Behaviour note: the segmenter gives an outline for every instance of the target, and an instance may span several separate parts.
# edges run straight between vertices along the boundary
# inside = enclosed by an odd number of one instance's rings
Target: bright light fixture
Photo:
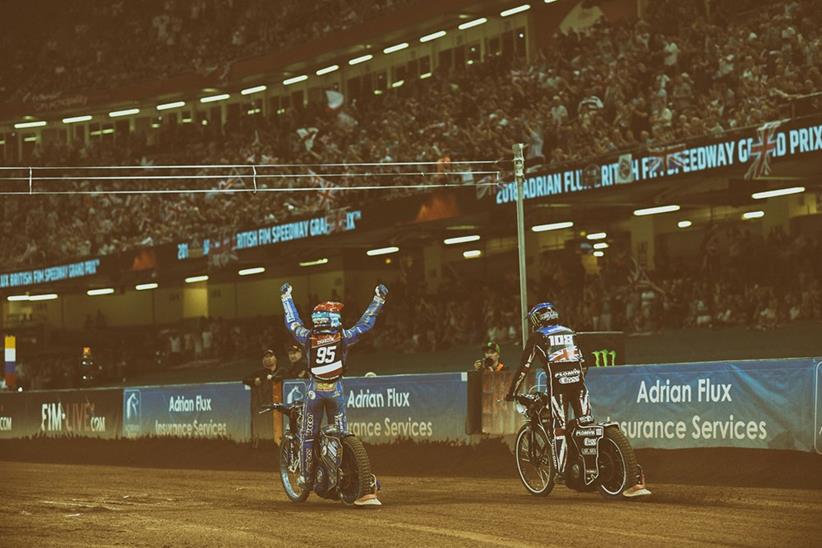
[[[689,220],[682,220],[677,223],[678,228],[682,229],[691,227],[693,223]]]
[[[63,118],[62,121],[65,124],[69,124],[81,122],[88,121],[92,119],[92,115],[81,115],[78,116]]]
[[[399,51],[405,49],[409,47],[409,43],[405,42],[384,48],[383,51],[384,54],[388,54]]]
[[[197,276],[189,277],[185,278],[185,283],[195,283],[207,281],[209,279],[208,275],[201,275]]]
[[[202,97],[198,100],[202,103],[208,103],[226,100],[230,98],[230,94],[225,93],[211,96]]]
[[[605,242],[598,242],[593,245],[593,249],[597,250],[601,250],[609,248],[609,244]]]
[[[50,293],[52,294],[47,294],[33,295],[29,296],[28,301],[40,301],[53,300],[58,298],[58,294]]]
[[[446,245],[452,245],[476,241],[480,240],[480,235],[467,235],[465,236],[453,237],[444,239],[443,242]]]
[[[29,128],[42,127],[47,125],[47,121],[34,121],[32,122],[23,122],[14,124],[14,129],[25,129]]]
[[[109,117],[113,118],[132,115],[140,113],[140,108],[129,108],[131,109],[126,109],[118,111],[109,112],[108,115]]]
[[[350,59],[348,62],[349,65],[356,65],[370,60],[374,58],[372,54],[367,54],[354,58]]]
[[[319,76],[327,74],[338,70],[339,69],[339,65],[334,64],[336,65],[332,65],[316,70],[315,74]]]
[[[368,256],[376,256],[390,254],[398,252],[399,248],[395,246],[389,246],[391,247],[380,248],[369,250],[366,252]]]
[[[753,193],[752,196],[753,199],[764,199],[768,198],[781,196],[802,193],[806,191],[805,187],[798,186],[800,187],[794,187],[772,190]]]
[[[391,85],[392,88],[396,88],[400,87],[405,84],[404,80],[400,80],[393,82]]]
[[[594,257],[602,257],[604,256],[604,252],[602,251],[594,251],[593,254]]]
[[[755,219],[761,218],[765,216],[765,212],[761,210],[756,210],[758,211],[751,211],[743,213],[742,218],[742,219],[746,220]]]
[[[135,285],[135,289],[139,291],[155,289],[158,287],[158,284],[153,282],[149,282],[151,283],[146,283]]]
[[[308,79],[308,75],[299,75],[294,77],[288,78],[282,81],[283,85],[287,85],[286,86],[304,81]]]
[[[298,266],[304,267],[308,267],[321,265],[326,264],[329,262],[328,258],[321,258],[316,260],[300,262]]]
[[[267,270],[263,267],[251,267],[253,268],[242,269],[237,272],[241,276],[253,275],[263,273]]]
[[[156,110],[161,111],[178,108],[182,107],[186,105],[185,101],[177,101],[175,102],[165,103],[156,106]]]
[[[464,30],[481,25],[487,22],[487,18],[484,17],[463,23],[458,26],[458,30]]]
[[[241,90],[241,95],[248,95],[257,93],[265,91],[268,87],[265,85],[257,85],[259,86],[255,86],[247,88]]]
[[[665,213],[678,211],[682,208],[678,205],[667,205],[663,206],[658,206],[649,208],[639,209],[636,210],[632,213],[636,216],[644,216]]]
[[[92,289],[87,291],[87,295],[92,296],[96,296],[103,295],[112,294],[116,291],[112,288],[101,288],[97,289]]]
[[[29,295],[11,295],[7,297],[7,300],[11,302],[24,301],[28,301],[29,299]]]
[[[419,37],[419,41],[422,43],[428,42],[442,37],[448,34],[443,29],[439,31]]]
[[[571,220],[566,222],[559,222],[540,225],[533,226],[531,229],[534,232],[541,232],[559,230],[573,227],[575,225]]]
[[[599,240],[607,238],[607,233],[603,232],[600,232],[596,233],[590,233],[585,237],[589,240]]]
[[[482,254],[482,250],[468,250],[463,252],[463,257],[467,259],[479,258]]]
[[[500,14],[501,17],[506,17],[520,13],[526,11],[530,8],[530,4],[524,4],[519,6],[505,10],[501,11]]]
[[[432,75],[432,73],[431,72],[427,72],[422,74],[418,77],[421,79],[426,79],[431,77]]]

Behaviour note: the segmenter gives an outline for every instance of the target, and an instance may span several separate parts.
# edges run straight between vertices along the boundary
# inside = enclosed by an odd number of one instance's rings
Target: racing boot
[[[648,496],[652,494],[650,490],[646,488],[644,473],[639,465],[638,467],[638,472],[637,483],[633,486],[623,491],[622,496],[629,498],[634,498]]]
[[[372,473],[371,484],[371,492],[364,495],[354,501],[353,505],[360,507],[378,507],[383,504],[377,499],[377,492],[380,488],[380,483]]]

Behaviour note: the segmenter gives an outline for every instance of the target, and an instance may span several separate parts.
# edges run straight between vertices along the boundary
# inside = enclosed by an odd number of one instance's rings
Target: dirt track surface
[[[313,496],[301,506],[287,501],[273,472],[188,470],[0,462],[3,478],[0,488],[0,543],[4,546],[98,546],[103,545],[200,546],[204,545],[327,546],[473,546],[696,545],[708,543],[754,546],[819,546],[822,541],[822,490],[689,486],[670,484],[653,485],[654,497],[644,502],[607,501],[595,494],[578,494],[559,485],[547,499],[527,495],[515,477],[500,479],[381,477],[383,507],[375,510],[352,509]]]

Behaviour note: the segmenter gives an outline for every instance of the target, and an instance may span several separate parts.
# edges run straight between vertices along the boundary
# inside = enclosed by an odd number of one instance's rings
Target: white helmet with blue
[[[535,329],[549,325],[555,325],[560,315],[551,302],[542,302],[532,307],[528,314],[529,321],[534,329]]]

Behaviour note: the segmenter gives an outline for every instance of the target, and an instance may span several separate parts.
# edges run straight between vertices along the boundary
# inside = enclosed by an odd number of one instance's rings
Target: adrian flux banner
[[[35,436],[71,436],[115,438],[120,436],[122,421],[122,389],[87,389],[83,390],[60,390],[0,393],[0,438],[17,438]]]
[[[670,448],[729,447],[784,449],[811,451],[820,449],[819,415],[820,407],[818,400],[819,368],[818,361],[809,359],[772,360],[640,366],[591,369],[587,378],[594,414],[600,420],[615,420],[636,447]]]
[[[250,439],[250,390],[240,382],[195,385],[179,385],[124,388],[122,400],[123,432],[124,437],[155,436],[229,438],[239,442]]]
[[[349,431],[368,443],[387,443],[402,439],[410,439],[416,441],[463,441],[467,439],[466,429],[467,411],[467,373],[445,373],[441,374],[397,375],[370,377],[348,377],[343,380]],[[304,381],[291,380],[283,382],[283,401],[287,403],[305,399],[306,393]]]

